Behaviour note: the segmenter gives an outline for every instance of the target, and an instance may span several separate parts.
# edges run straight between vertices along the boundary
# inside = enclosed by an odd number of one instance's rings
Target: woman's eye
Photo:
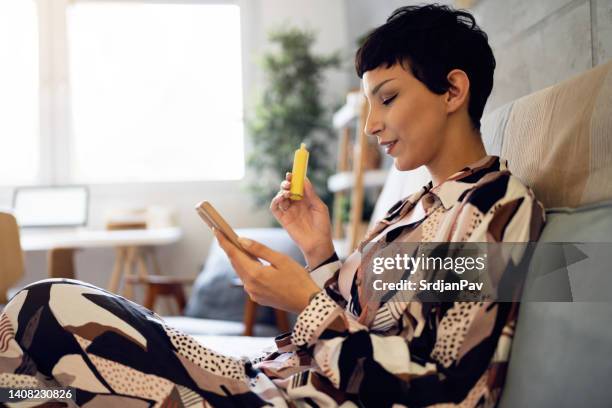
[[[395,94],[395,95],[386,99],[383,99],[382,103],[384,104],[382,105],[389,105],[397,96],[397,94]]]

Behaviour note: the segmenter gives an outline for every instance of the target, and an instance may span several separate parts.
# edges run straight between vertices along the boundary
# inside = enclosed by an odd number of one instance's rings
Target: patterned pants
[[[71,387],[76,390],[76,406],[93,407],[226,407],[292,406],[285,392],[268,377],[253,367],[251,361],[225,356],[203,347],[192,338],[166,325],[159,316],[139,305],[104,290],[79,281],[51,279],[31,284],[15,295],[0,315],[0,388],[36,388]],[[5,404],[9,406],[44,406],[44,401],[33,403]]]

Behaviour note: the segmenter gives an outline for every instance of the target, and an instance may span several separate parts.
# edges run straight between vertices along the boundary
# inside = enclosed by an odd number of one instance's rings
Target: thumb
[[[304,183],[304,192],[305,198],[307,198],[313,204],[317,206],[322,206],[323,202],[317,194],[314,188],[314,187],[308,178],[309,177],[306,177]]]
[[[263,244],[253,240],[239,236],[238,240],[243,248],[248,252],[253,255],[257,257],[265,260],[272,264],[276,264],[280,254]]]

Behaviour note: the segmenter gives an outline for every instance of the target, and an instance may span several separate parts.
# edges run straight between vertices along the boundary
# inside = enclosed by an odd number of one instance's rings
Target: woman
[[[219,233],[215,234],[251,297],[259,303],[299,313],[294,330],[277,338],[278,350],[251,361],[222,356],[197,344],[193,339],[165,325],[157,315],[129,301],[89,285],[73,281],[44,281],[28,286],[13,298],[0,318],[0,387],[60,385],[77,388],[77,404],[85,406],[145,406],[152,403],[161,406],[393,406],[494,406],[499,398],[517,312],[515,302],[464,302],[384,301],[371,299],[365,289],[365,268],[360,267],[360,251],[352,254],[343,265],[334,254],[328,210],[307,181],[303,201],[288,200],[291,177],[289,173],[271,204],[272,213],[302,250],[309,266],[305,268],[286,256],[248,239],[241,240],[248,252],[269,262],[265,266],[240,252]],[[398,170],[410,170],[425,165],[433,179],[414,194],[395,204],[359,246],[367,257],[367,242],[525,242],[537,240],[544,221],[544,212],[531,191],[509,172],[505,160],[486,154],[479,131],[481,114],[492,87],[495,62],[485,34],[475,25],[472,15],[439,6],[398,8],[384,25],[373,31],[357,53],[356,65],[369,105],[366,129],[393,158]]]

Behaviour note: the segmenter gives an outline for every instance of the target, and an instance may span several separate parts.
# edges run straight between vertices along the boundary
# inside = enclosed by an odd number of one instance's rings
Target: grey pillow
[[[185,315],[191,317],[237,321],[242,321],[244,308],[245,296],[243,289],[235,286],[233,282],[237,277],[226,255],[215,240],[211,245],[208,257],[202,271],[198,276],[195,282],[185,310]],[[253,229],[236,229],[238,235],[254,239],[268,246],[277,251],[287,254],[301,264],[306,264],[301,252],[293,242],[284,229],[278,228],[255,228]],[[258,307],[257,323],[275,324],[274,314],[271,308],[264,307]],[[290,315],[290,320],[294,321],[295,317]]]
[[[612,302],[537,302],[523,300],[519,314],[519,319],[512,349],[508,374],[500,405],[501,408],[520,407],[569,407],[584,406],[597,407],[612,406],[612,388],[609,383],[612,376]],[[612,201],[572,209],[566,207],[547,210],[547,222],[539,242],[612,242]],[[606,290],[612,290],[608,283],[612,275],[608,273],[598,276]],[[539,259],[537,250],[532,261],[532,266],[543,265],[548,259]],[[531,269],[530,275],[538,271]],[[592,270],[584,270],[586,275]]]

